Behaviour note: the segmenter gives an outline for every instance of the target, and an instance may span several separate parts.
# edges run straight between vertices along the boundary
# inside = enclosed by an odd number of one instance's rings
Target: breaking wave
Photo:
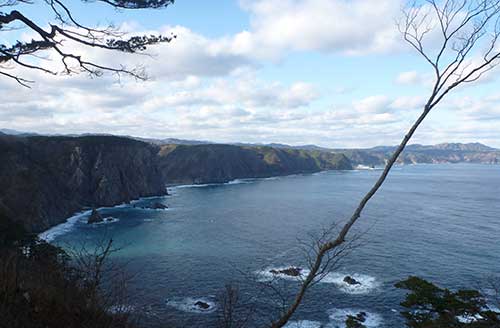
[[[349,315],[355,316],[361,312],[365,313],[366,317],[365,321],[362,324],[368,328],[372,328],[379,327],[383,321],[381,316],[379,314],[361,310],[359,309],[333,309],[329,311],[329,317],[330,321],[327,327],[336,328],[345,328],[346,326],[345,321]]]
[[[380,284],[375,277],[363,274],[347,274],[335,272],[330,272],[320,281],[323,283],[333,284],[344,293],[357,295],[360,294],[367,294],[380,287]],[[283,279],[293,281],[300,281],[308,275],[310,271],[307,269],[300,269],[300,273],[295,276],[288,275],[279,271],[291,268],[298,268],[295,266],[281,266],[279,267],[269,267],[263,270],[260,270],[255,273],[260,277],[260,282],[270,282],[279,279]],[[343,280],[348,276],[360,283],[358,284],[349,284]]]
[[[86,210],[75,215],[69,218],[65,222],[55,226],[39,234],[38,237],[42,240],[49,242],[53,241],[57,237],[61,235],[65,234],[73,230],[76,223],[82,220],[91,214],[91,210]]]
[[[187,297],[185,298],[179,298],[167,299],[165,302],[167,306],[170,306],[176,309],[184,312],[204,314],[209,313],[213,313],[217,308],[215,301],[211,299],[206,297],[198,298]],[[205,309],[195,304],[198,302],[201,302],[209,306]]]

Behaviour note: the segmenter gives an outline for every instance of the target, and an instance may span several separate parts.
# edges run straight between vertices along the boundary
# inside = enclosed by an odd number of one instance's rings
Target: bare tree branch
[[[293,302],[281,316],[269,325],[273,328],[283,327],[290,319],[301,304],[308,289],[313,286],[317,277],[321,275],[323,264],[334,258],[331,254],[338,251],[346,242],[350,230],[360,217],[367,204],[383,184],[396,161],[416,131],[431,111],[435,107],[453,90],[463,84],[476,81],[489,71],[498,65],[500,60],[500,48],[498,42],[500,34],[500,1],[486,0],[426,0],[423,4],[419,4],[415,1],[407,8],[403,12],[402,18],[398,25],[404,40],[421,55],[432,68],[435,73],[434,85],[422,112],[410,128],[387,163],[381,175],[374,185],[362,199],[352,215],[335,238],[318,243],[314,258],[307,257],[311,264],[310,272],[302,282]],[[433,47],[424,47],[428,36],[437,29],[441,35],[441,42],[436,51],[432,51]]]
[[[94,77],[102,76],[104,72],[115,73],[118,77],[122,74],[128,75],[140,80],[144,80],[148,78],[143,68],[128,68],[124,65],[110,66],[93,62],[85,59],[74,50],[68,50],[62,45],[67,41],[86,47],[128,53],[139,53],[145,51],[147,47],[155,44],[170,42],[176,36],[146,35],[128,37],[122,32],[111,25],[102,28],[86,26],[78,21],[65,0],[43,0],[49,9],[55,14],[56,23],[49,23],[48,28],[44,27],[17,10],[12,8],[20,4],[35,4],[29,0],[2,0],[0,4],[0,9],[11,8],[11,12],[4,12],[0,10],[0,33],[23,27],[28,29],[38,37],[29,41],[22,41],[18,40],[12,44],[0,44],[0,68],[5,69],[6,64],[12,63],[11,67],[18,67],[36,70],[53,75],[64,74],[68,75],[85,72]],[[81,0],[86,3],[102,2],[119,9],[157,9],[164,8],[173,3],[173,0],[116,0],[112,1],[98,0]],[[59,58],[62,65],[62,71],[46,68],[40,60],[30,61],[36,53],[53,50]],[[23,86],[28,86],[32,81],[21,78],[13,74],[2,72],[2,76],[14,79]]]

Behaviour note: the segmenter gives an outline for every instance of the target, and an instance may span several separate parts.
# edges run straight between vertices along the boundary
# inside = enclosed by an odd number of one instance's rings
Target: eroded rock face
[[[295,267],[290,267],[288,268],[279,270],[273,269],[269,272],[275,275],[281,274],[293,277],[297,277],[301,275],[302,269],[303,268]]]
[[[22,223],[28,231],[39,232],[64,221],[68,217],[85,207],[113,206],[138,198],[165,194],[166,190],[156,160],[159,147],[126,138],[107,136],[69,137],[19,137],[2,135],[0,139],[0,187],[3,191],[0,195],[0,209],[13,219]]]

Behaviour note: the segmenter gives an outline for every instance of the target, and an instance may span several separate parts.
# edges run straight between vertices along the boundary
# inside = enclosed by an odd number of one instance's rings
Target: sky
[[[433,81],[432,68],[403,40],[395,24],[406,0],[247,0],[189,1],[177,0],[174,5],[162,10],[140,10],[118,11],[102,4],[71,1],[73,12],[80,21],[91,26],[113,23],[131,34],[158,33],[178,36],[172,42],[151,47],[147,51],[148,56],[111,53],[76,47],[76,51],[97,62],[109,65],[125,64],[129,67],[144,66],[151,78],[144,82],[125,77],[119,80],[113,76],[90,78],[84,74],[68,76],[53,76],[31,71],[21,71],[23,76],[36,81],[29,90],[10,80],[0,77],[0,127],[44,134],[103,133],[158,138],[175,138],[230,142],[314,144],[326,147],[365,147],[397,144],[420,113],[430,92]],[[480,142],[500,148],[500,89],[496,69],[481,81],[458,89],[437,106],[415,135],[413,143],[432,144],[446,142]],[[17,8],[42,25],[54,19],[42,2]],[[20,30],[0,34],[0,43],[8,43],[18,38],[29,41],[33,36],[29,30]],[[58,62],[49,55],[41,62],[48,67],[57,67]]]

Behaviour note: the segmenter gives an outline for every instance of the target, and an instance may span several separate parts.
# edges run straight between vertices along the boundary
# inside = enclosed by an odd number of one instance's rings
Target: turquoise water
[[[89,226],[84,223],[85,215],[75,218],[72,225],[57,228],[49,234],[55,243],[66,247],[84,244],[89,247],[106,237],[124,248],[113,256],[115,261],[127,263],[127,271],[137,274],[129,288],[133,298],[130,305],[144,313],[143,323],[153,327],[170,327],[163,322],[173,323],[179,326],[215,327],[216,312],[193,311],[190,304],[199,298],[216,305],[216,297],[228,282],[239,284],[243,300],[267,310],[277,303],[262,293],[259,283],[268,280],[268,269],[293,265],[302,266],[306,263],[296,238],[307,239],[308,233],[314,233],[334,222],[340,223],[350,215],[359,200],[380,174],[378,170],[360,171],[333,171],[268,179],[236,181],[229,184],[169,188],[170,196],[141,200],[136,205],[159,201],[169,206],[169,210],[148,210],[125,206],[101,210],[104,216],[116,218],[113,223]],[[305,327],[315,327],[322,323],[334,328],[350,312],[361,310],[369,312],[369,327],[402,327],[398,304],[405,294],[393,287],[394,283],[410,275],[418,275],[450,288],[478,287],[486,276],[500,273],[500,166],[463,164],[445,165],[421,165],[396,167],[379,193],[369,205],[353,232],[361,235],[359,246],[343,259],[338,268],[308,294],[303,306],[295,318]],[[345,275],[353,276],[362,282],[362,287],[353,289],[341,282]],[[283,280],[279,283],[291,290],[296,286],[296,282]],[[259,312],[260,320],[266,316]]]

